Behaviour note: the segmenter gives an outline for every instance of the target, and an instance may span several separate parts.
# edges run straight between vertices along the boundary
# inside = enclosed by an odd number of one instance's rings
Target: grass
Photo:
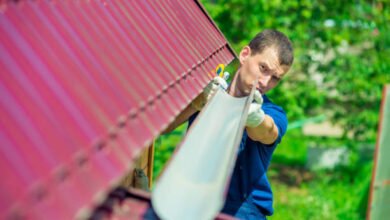
[[[280,177],[280,172],[272,172],[275,174],[270,176],[270,180],[274,194],[275,204],[274,202],[275,214],[268,219],[274,220],[283,219],[338,219],[365,219],[365,213],[367,205],[368,194],[370,179],[371,163],[365,163],[362,168],[361,174],[352,178],[348,172],[346,175],[345,171],[331,171],[311,173],[310,171],[304,171],[291,168],[289,171],[291,176]],[[305,177],[296,178],[300,175],[305,175],[309,177]],[[271,169],[277,169],[274,164]]]
[[[365,219],[365,215],[367,206],[370,180],[371,180],[372,160],[352,160],[349,165],[331,170],[327,170],[311,171],[305,168],[307,148],[314,143],[318,143],[322,147],[344,146],[346,142],[338,139],[311,138],[302,136],[299,130],[293,130],[288,132],[282,142],[278,147],[274,154],[268,174],[274,194],[274,205],[275,213],[269,219],[273,220],[304,219],[330,219],[340,219],[344,220]]]

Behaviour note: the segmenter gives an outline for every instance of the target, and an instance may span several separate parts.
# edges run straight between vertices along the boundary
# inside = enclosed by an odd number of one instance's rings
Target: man
[[[248,45],[243,48],[239,55],[240,66],[227,90],[230,95],[237,97],[248,96],[253,86],[253,82],[256,81],[255,101],[251,105],[249,111],[245,130],[239,147],[239,151],[233,174],[230,183],[225,205],[222,212],[232,215],[242,219],[265,219],[265,216],[273,215],[272,198],[272,192],[266,174],[272,155],[276,147],[280,142],[287,129],[287,120],[286,115],[282,108],[274,104],[265,94],[276,86],[289,70],[293,62],[293,52],[292,45],[288,38],[281,32],[274,30],[264,30],[255,36]],[[177,118],[169,127],[167,131],[171,130],[185,121],[189,120],[189,126],[191,124],[203,106],[212,96],[216,91],[220,84],[226,84],[222,78],[216,77],[204,90]]]

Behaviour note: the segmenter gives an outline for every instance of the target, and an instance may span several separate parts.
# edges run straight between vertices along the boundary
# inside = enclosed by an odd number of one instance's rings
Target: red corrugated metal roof
[[[0,3],[0,68],[1,72],[0,91],[0,130],[0,165],[2,176],[0,199],[0,218],[7,217],[26,216],[33,219],[70,219],[83,207],[88,207],[99,198],[99,192],[103,193],[128,170],[133,157],[143,147],[150,143],[201,90],[212,76],[212,70],[220,63],[228,64],[235,56],[223,36],[195,1],[188,0],[182,1],[71,1],[41,0]]]

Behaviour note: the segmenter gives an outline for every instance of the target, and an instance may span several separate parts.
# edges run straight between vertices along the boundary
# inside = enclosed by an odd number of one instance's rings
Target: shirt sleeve
[[[276,145],[280,143],[282,138],[286,132],[288,123],[287,117],[285,111],[281,107],[274,104],[267,99],[269,98],[265,98],[265,102],[262,106],[262,108],[265,114],[269,115],[274,121],[274,122],[278,129],[278,135],[277,139],[273,144],[267,145],[265,146],[270,147],[276,147]]]

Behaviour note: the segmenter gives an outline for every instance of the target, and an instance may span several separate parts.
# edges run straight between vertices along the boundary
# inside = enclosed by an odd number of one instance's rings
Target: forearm
[[[169,126],[162,132],[163,134],[171,132],[173,130],[186,121],[195,113],[198,111],[190,105],[192,104],[190,104],[181,112]]]
[[[278,129],[274,121],[270,116],[266,115],[263,121],[263,122],[256,127],[246,127],[247,132],[249,137],[254,141],[258,141],[264,144],[271,144],[275,142],[278,136]]]
[[[190,105],[185,108],[175,119],[163,132],[163,134],[171,131],[189,119],[192,115],[198,111],[200,111],[203,107],[214,94],[221,87],[225,89],[227,88],[227,84],[225,80],[220,77],[215,77],[204,89],[202,93],[201,93],[192,101]]]

